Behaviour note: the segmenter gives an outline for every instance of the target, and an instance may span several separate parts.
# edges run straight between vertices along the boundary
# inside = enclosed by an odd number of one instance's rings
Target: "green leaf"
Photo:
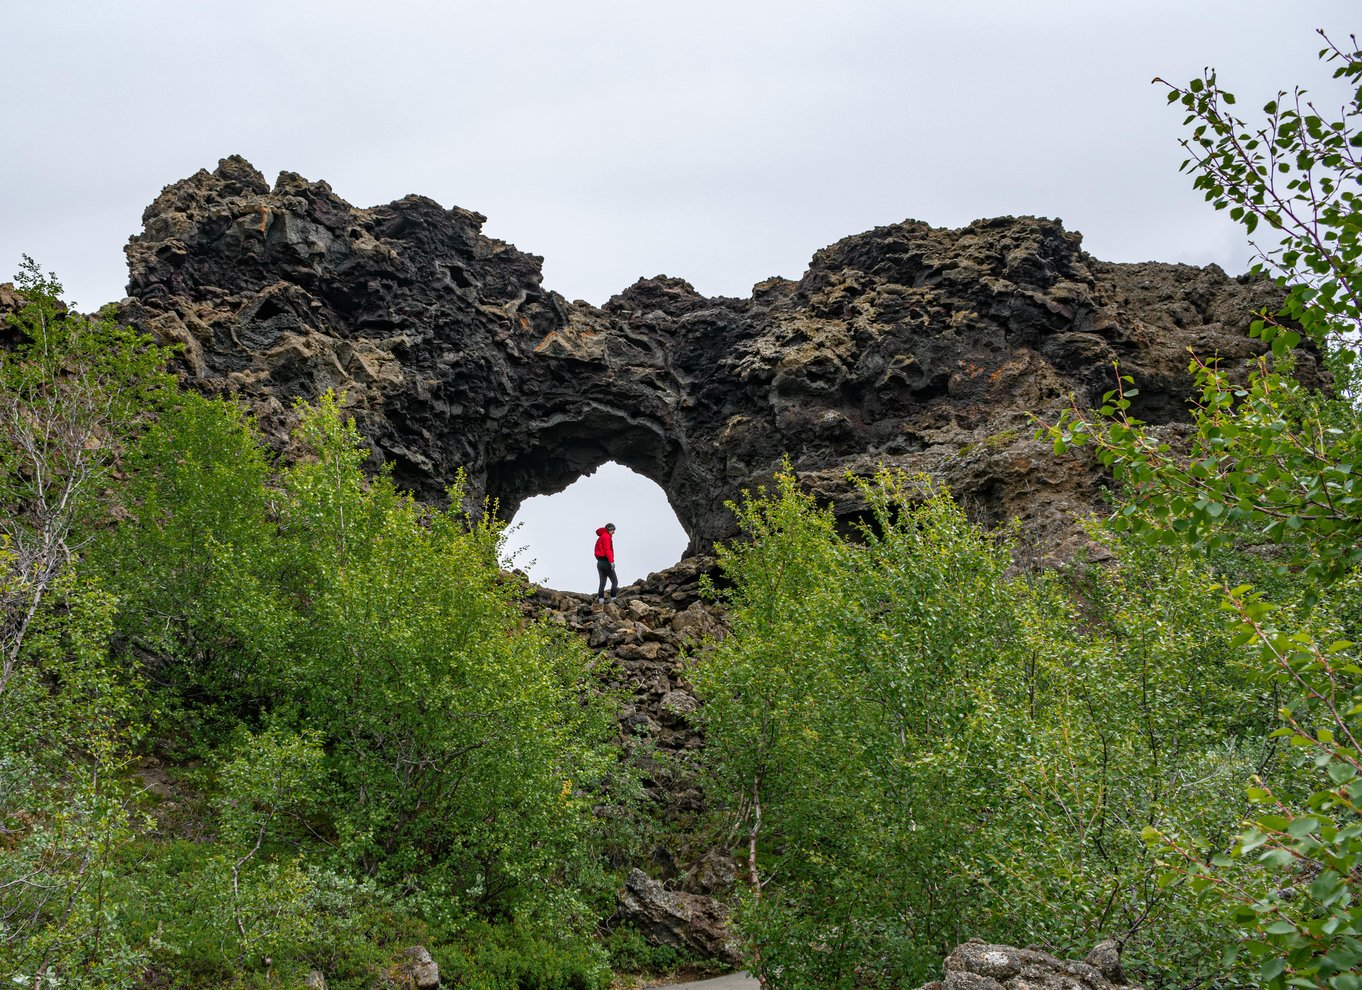
[[[1277,868],[1284,868],[1292,865],[1294,857],[1290,851],[1280,848],[1274,848],[1260,855],[1259,861],[1267,866]]]
[[[1299,838],[1312,833],[1318,830],[1320,824],[1318,819],[1311,816],[1304,816],[1293,819],[1288,826],[1287,830],[1288,834],[1294,837]]]
[[[1328,765],[1327,771],[1332,781],[1337,784],[1342,784],[1351,780],[1357,776],[1357,772],[1355,768],[1349,764],[1341,762],[1334,762]]]

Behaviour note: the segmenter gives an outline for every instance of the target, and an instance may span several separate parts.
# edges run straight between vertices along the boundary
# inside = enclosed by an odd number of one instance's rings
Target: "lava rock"
[[[406,950],[403,954],[403,975],[416,990],[438,990],[440,983],[439,968],[425,947],[418,945]]]
[[[651,944],[689,950],[705,958],[719,959],[736,966],[742,960],[737,943],[727,925],[728,910],[719,900],[700,894],[670,891],[637,868],[627,874],[625,889],[619,894],[619,917],[636,927]]]
[[[1141,385],[1131,412],[1154,424],[1187,418],[1187,347],[1219,356],[1223,368],[1244,368],[1263,348],[1246,333],[1256,311],[1278,306],[1282,293],[1264,279],[1230,278],[1214,266],[1105,263],[1084,253],[1080,236],[1050,218],[1002,217],[947,231],[911,220],[850,236],[816,253],[802,279],[763,281],[747,299],[704,297],[678,277],[643,278],[599,307],[565,300],[542,286],[541,259],[482,234],[483,216],[416,196],[363,210],[346,203],[325,184],[284,171],[272,186],[244,159],[233,157],[166,188],[143,214],[143,231],[127,247],[131,278],[121,318],[183,349],[182,372],[199,389],[243,395],[276,445],[284,446],[295,398],[312,399],[333,387],[399,485],[435,501],[462,467],[472,510],[491,496],[508,518],[527,496],[558,490],[611,459],[640,472],[663,487],[696,553],[735,533],[736,521],[724,503],[770,480],[786,456],[802,484],[833,504],[844,526],[865,520],[869,507],[851,478],[871,476],[880,466],[927,472],[948,485],[982,523],[1022,519],[1021,552],[1040,559],[1064,556],[1084,541],[1073,520],[1098,505],[1105,477],[1090,457],[1055,458],[1035,434],[1033,415],[1051,421],[1073,402],[1088,409],[1112,386],[1112,359]],[[1308,354],[1297,370],[1308,381],[1319,376]],[[694,597],[677,587],[674,602]]]
[[[1114,942],[1104,942],[1094,949],[1086,961],[1061,960],[1047,952],[986,943],[976,938],[956,947],[944,963],[944,980],[927,983],[919,990],[1111,990],[1116,987],[1128,987],[1132,990],[1139,990],[1137,985],[1126,984],[1119,964],[1119,950]]]

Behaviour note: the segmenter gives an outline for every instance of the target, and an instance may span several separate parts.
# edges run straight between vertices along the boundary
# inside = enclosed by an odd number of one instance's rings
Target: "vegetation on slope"
[[[158,351],[126,331],[61,312],[51,280],[34,276],[22,284],[30,303],[16,323],[26,340],[6,358],[5,627],[3,802],[5,856],[0,872],[4,973],[38,985],[208,984],[325,964],[334,985],[371,978],[383,944],[535,942],[592,932],[608,887],[594,852],[591,808],[616,760],[608,746],[611,705],[592,680],[592,655],[560,631],[525,623],[496,566],[499,530],[450,510],[426,508],[361,469],[367,450],[332,395],[301,411],[298,460],[284,468],[272,464],[239,407],[171,389]],[[138,795],[138,757],[150,752],[181,766],[186,803],[178,829],[143,817]],[[592,986],[605,978],[603,959],[586,938],[561,958]]]

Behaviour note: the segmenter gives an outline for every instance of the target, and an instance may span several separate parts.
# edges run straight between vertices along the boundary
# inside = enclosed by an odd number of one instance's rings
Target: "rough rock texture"
[[[988,944],[976,939],[958,946],[945,961],[943,980],[927,983],[919,990],[1108,990],[1115,987],[1128,987],[1139,990],[1137,985],[1127,984],[1120,965],[1119,949],[1114,942],[1103,942],[1092,950],[1085,961],[1065,961],[1040,950]]]
[[[739,948],[727,925],[727,909],[718,901],[708,896],[667,890],[662,884],[649,878],[640,870],[634,869],[627,874],[625,890],[620,894],[620,914],[640,930],[647,939],[654,944],[689,950],[703,957],[723,960],[735,966],[742,960]]]
[[[404,951],[401,975],[402,985],[412,987],[416,990],[438,990],[441,984],[438,966],[424,946],[417,945]]]
[[[399,484],[438,497],[460,466],[468,472],[470,501],[494,496],[508,518],[525,497],[559,490],[609,459],[633,468],[663,486],[696,552],[734,531],[724,501],[765,480],[788,454],[801,479],[852,519],[863,509],[845,474],[869,474],[880,464],[936,473],[984,522],[1019,516],[1030,544],[1050,550],[1074,543],[1071,515],[1092,508],[1102,479],[1089,461],[1056,459],[1035,439],[1029,413],[1053,417],[1073,393],[1086,405],[1111,385],[1113,359],[1140,382],[1139,415],[1156,423],[1180,416],[1187,392],[1187,347],[1239,363],[1260,349],[1245,334],[1252,312],[1277,298],[1265,282],[1229,278],[1216,267],[1101,263],[1081,251],[1079,235],[1046,218],[999,218],[948,231],[909,221],[855,235],[817,252],[801,280],[770,279],[755,286],[749,299],[705,298],[677,277],[642,279],[600,307],[567,301],[542,286],[540,259],[481,234],[482,216],[415,196],[366,210],[351,207],[324,184],[283,172],[272,188],[248,162],[236,156],[165,189],[144,213],[144,231],[127,246],[131,276],[123,318],[183,347],[185,371],[205,391],[236,391],[253,403],[268,434],[283,439],[292,400],[342,388],[378,459],[392,462]]]

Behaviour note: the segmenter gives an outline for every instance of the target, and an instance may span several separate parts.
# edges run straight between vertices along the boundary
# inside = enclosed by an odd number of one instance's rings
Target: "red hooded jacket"
[[[594,552],[595,557],[600,558],[604,558],[613,564],[615,560],[614,556],[612,535],[608,529],[601,527],[596,530],[598,537],[595,545]]]

